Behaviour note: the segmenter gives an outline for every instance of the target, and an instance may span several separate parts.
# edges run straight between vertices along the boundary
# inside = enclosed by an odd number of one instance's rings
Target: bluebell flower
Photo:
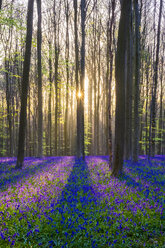
[[[27,237],[31,235],[32,234],[32,230],[31,229],[28,233],[27,231]]]

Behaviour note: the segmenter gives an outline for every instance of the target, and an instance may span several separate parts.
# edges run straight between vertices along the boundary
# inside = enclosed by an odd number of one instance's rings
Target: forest
[[[165,248],[165,54],[165,0],[0,0],[0,200],[0,248],[11,248],[65,247],[72,248],[82,247],[149,248]]]

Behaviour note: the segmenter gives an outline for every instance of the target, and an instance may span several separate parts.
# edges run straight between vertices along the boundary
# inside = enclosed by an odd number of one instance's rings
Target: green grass
[[[163,174],[159,181],[158,175],[162,170],[162,166],[150,168],[136,164],[136,168],[126,164],[125,167],[127,172],[126,175],[130,177],[130,181],[124,176],[118,179],[112,178],[106,162],[98,161],[93,156],[93,162],[88,160],[88,167],[81,162],[77,162],[69,178],[68,166],[63,168],[63,175],[64,181],[60,182],[60,177],[51,179],[50,175],[51,167],[43,170],[40,188],[42,193],[47,188],[48,198],[41,194],[37,196],[36,193],[26,198],[27,205],[21,205],[17,208],[13,206],[7,207],[7,205],[1,204],[0,209],[1,214],[0,217],[0,234],[0,247],[4,248],[14,247],[18,248],[59,247],[77,248],[90,247],[141,248],[145,247],[149,248],[153,248],[157,247],[161,248],[165,247],[165,218],[163,210],[164,204],[164,200],[163,195],[156,195],[154,190],[159,187],[158,193],[164,193],[164,186],[162,182]],[[35,188],[34,182],[37,177],[37,173],[32,178],[27,179],[20,185],[15,185],[15,190],[20,191],[21,187],[27,188],[27,193],[30,187],[29,182]],[[60,200],[54,201],[56,195],[50,190],[53,185],[53,183],[64,189]],[[142,188],[134,187],[133,182],[138,182],[142,184]],[[150,175],[153,180],[147,181],[151,178],[144,177],[145,173]],[[18,200],[18,196],[16,194],[13,199]],[[91,191],[90,182],[94,190],[95,191]],[[146,197],[146,189],[150,191]],[[8,195],[11,202],[13,196]],[[144,173],[138,169],[144,169]],[[151,187],[147,187],[151,182]]]

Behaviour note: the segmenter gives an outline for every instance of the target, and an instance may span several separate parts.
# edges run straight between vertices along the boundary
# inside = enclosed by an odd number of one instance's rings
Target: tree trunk
[[[157,39],[156,57],[155,65],[154,70],[154,84],[153,88],[152,103],[152,131],[151,136],[152,148],[151,146],[152,152],[152,156],[156,155],[155,154],[155,142],[156,124],[156,108],[157,94],[158,76],[158,69],[159,59],[160,41],[160,36],[161,24],[162,12],[163,4],[163,0],[160,0],[159,18],[158,24]]]
[[[97,132],[97,124],[98,126],[97,117],[97,102],[98,94],[97,96],[98,87],[98,83],[97,65],[96,60],[97,62],[97,49],[98,45],[97,40],[97,0],[96,1],[95,9],[96,15],[96,21],[93,17],[93,23],[94,21],[93,28],[93,36],[94,40],[93,47],[93,69],[94,91],[94,131],[94,154],[99,155],[97,154],[98,146],[98,140],[97,138],[99,134]]]
[[[80,106],[80,97],[78,97],[79,89],[80,91],[79,76],[79,56],[78,39],[78,22],[77,24],[78,19],[77,0],[74,0],[74,29],[75,37],[74,43],[75,41],[75,66],[76,64],[75,73],[76,89],[77,107],[77,157],[80,157],[80,112],[79,114]]]
[[[111,93],[112,83],[113,65],[113,52],[112,48],[113,38],[113,27],[115,19],[115,1],[113,0],[111,1],[112,5],[112,15],[110,23],[109,32],[109,51],[110,67],[108,85],[108,145],[109,163],[109,167],[112,168],[112,123],[111,106]],[[110,5],[109,7],[109,13],[110,11]],[[109,14],[110,16],[110,13]]]
[[[160,84],[161,82],[160,88],[161,86],[160,91],[160,103],[159,118],[159,128],[158,132],[159,132],[158,138],[159,136],[158,147],[158,154],[161,155],[162,153],[162,134],[163,124],[162,126],[163,122],[163,118],[162,120],[163,116],[162,114],[163,108],[163,71],[164,59],[162,55],[161,64],[161,71]],[[164,51],[163,54],[164,56]]]
[[[55,106],[55,154],[57,157],[57,153],[58,137],[58,124],[59,106],[59,78],[58,74],[59,60],[59,39],[57,29],[59,25],[59,23],[57,23],[56,17],[55,0],[54,1],[54,10],[53,8],[54,14],[54,36],[55,54],[55,101],[56,99]]]
[[[126,91],[126,108],[125,127],[125,159],[127,160],[132,158],[132,93],[133,75],[133,38],[132,11],[132,4],[131,2],[131,7],[128,32],[127,54],[127,72]]]
[[[125,96],[126,74],[126,60],[127,38],[125,34],[126,34],[128,25],[129,23],[129,16],[131,5],[131,0],[124,0],[122,1],[121,10],[121,15],[119,24],[118,39],[117,47],[116,60],[115,72],[116,80],[116,103],[115,136],[115,144],[114,157],[112,169],[112,176],[118,176],[122,171],[123,166],[124,146],[124,140],[125,134],[124,136],[125,126]]]
[[[49,150],[49,155],[52,156],[52,112],[51,114],[52,110],[51,108],[52,92],[52,50],[51,39],[49,42],[49,95],[48,112],[48,134]]]
[[[79,145],[80,143],[79,157],[83,159],[85,159],[84,146],[84,90],[85,72],[85,30],[86,12],[86,0],[81,0],[81,55],[80,68],[81,66],[80,75],[80,91],[81,93],[79,110],[77,110],[80,115],[80,138]]]
[[[140,16],[139,11],[138,0],[134,0],[135,19],[135,76],[134,95],[134,127],[133,146],[133,161],[136,162],[138,161],[139,151],[139,99],[140,95],[139,91],[140,83]]]
[[[101,39],[101,20],[99,21],[98,36],[98,48],[99,46],[98,51],[98,80],[97,97],[97,108],[96,113],[97,119],[96,117],[97,122],[96,125],[97,123],[96,127],[97,139],[96,138],[97,142],[96,141],[97,145],[97,155],[100,155],[100,127],[99,129],[100,125],[100,92],[101,76],[101,43],[100,45]]]
[[[0,157],[3,157],[4,155],[3,146],[4,148],[4,116],[3,118],[4,114],[4,98],[2,95],[1,99],[0,114],[1,115],[0,122]]]
[[[30,93],[31,93],[29,88],[29,97],[28,112],[28,120],[29,134],[29,155],[31,158],[32,154],[31,139],[31,112],[30,114],[31,108],[31,97],[30,99],[31,95]]]
[[[65,155],[68,155],[69,150],[69,146],[68,133],[69,133],[68,126],[68,113],[69,91],[69,5],[68,0],[66,2],[65,10],[66,20],[66,50],[65,54],[66,70],[66,74],[67,78],[66,83],[66,101],[65,114],[64,131],[64,139],[65,151]]]
[[[42,72],[41,55],[42,37],[41,20],[42,22],[41,15],[41,0],[37,0],[37,4],[38,18],[38,23],[37,40],[37,47],[38,65],[38,157],[42,157],[43,149],[43,144],[42,146],[43,140],[43,122],[42,105]]]
[[[13,150],[12,133],[12,126],[11,109],[11,100],[10,85],[9,86],[10,82],[9,73],[10,70],[9,65],[9,59],[8,61],[5,57],[5,69],[6,73],[5,71],[6,79],[6,94],[7,110],[7,118],[8,122],[9,138],[9,145],[8,143],[9,151],[9,156],[12,156]]]
[[[145,149],[146,155],[148,154],[148,150],[149,146],[148,148],[149,143],[148,136],[148,106],[149,90],[149,71],[150,61],[150,57],[149,59],[147,55],[145,59],[146,66],[145,70],[146,76],[146,100],[145,115],[145,130],[146,128],[145,135]],[[149,47],[148,49],[148,55],[149,53]]]
[[[28,3],[27,26],[26,43],[26,47],[24,61],[23,74],[22,83],[21,102],[20,122],[19,129],[19,135],[18,148],[17,163],[16,168],[22,168],[24,159],[24,153],[25,137],[26,125],[27,105],[27,98],[29,83],[30,62],[31,56],[32,33],[33,27],[33,12],[34,0],[29,0]]]

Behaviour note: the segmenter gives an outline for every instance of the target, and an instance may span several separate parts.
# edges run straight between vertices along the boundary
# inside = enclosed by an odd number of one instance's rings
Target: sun
[[[86,111],[88,109],[87,105],[88,107],[88,89],[89,81],[87,76],[85,77],[84,86],[84,103]],[[83,97],[83,92],[79,89],[76,95],[77,95],[77,98],[80,99]]]
[[[82,94],[80,90],[79,90],[77,94],[77,97],[80,98],[82,97]]]

